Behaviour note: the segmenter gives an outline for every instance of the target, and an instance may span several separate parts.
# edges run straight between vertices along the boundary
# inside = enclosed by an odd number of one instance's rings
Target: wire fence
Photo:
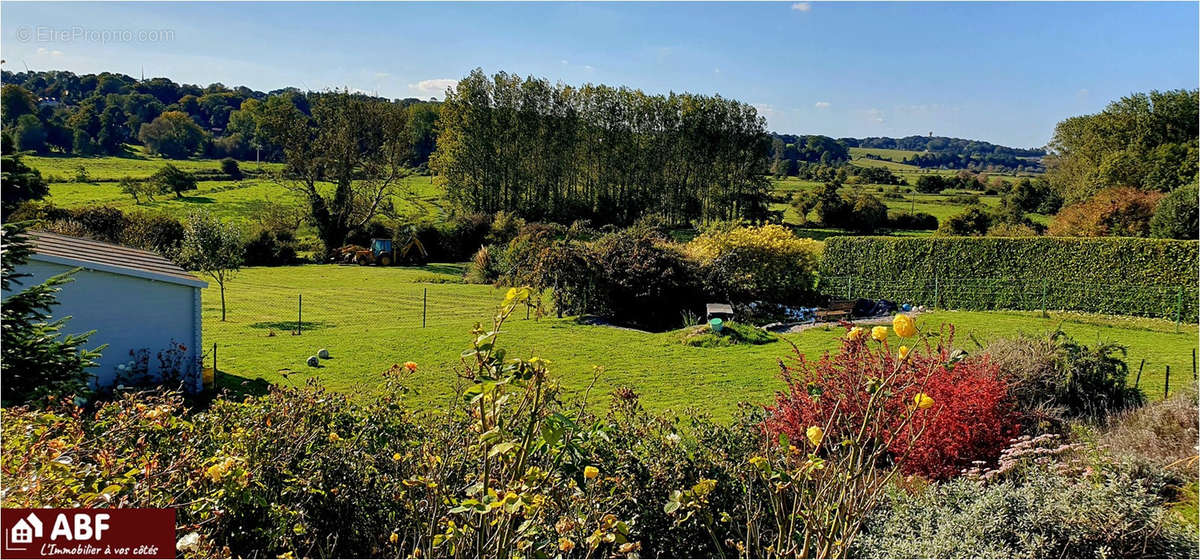
[[[1062,310],[1163,318],[1178,322],[1197,322],[1197,286],[1179,286],[1084,282],[1052,282],[1040,279],[1019,278],[915,278],[900,280],[855,276],[821,278],[821,292],[829,296],[848,299],[889,299],[897,302],[941,308],[972,310]]]
[[[206,321],[217,320],[231,330],[257,329],[296,334],[337,327],[394,327],[415,328],[453,324],[466,324],[488,319],[494,313],[500,297],[493,287],[434,284],[410,284],[400,288],[371,286],[316,286],[300,289],[295,286],[275,285],[258,283],[249,285],[243,283],[228,292],[224,321],[222,321],[219,298],[206,298],[204,302]]]

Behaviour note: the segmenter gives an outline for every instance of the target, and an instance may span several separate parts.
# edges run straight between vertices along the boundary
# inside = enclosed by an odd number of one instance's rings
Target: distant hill
[[[1014,148],[977,140],[935,136],[910,136],[901,138],[880,137],[856,138],[839,138],[839,142],[851,147],[918,152],[899,160],[880,155],[880,159],[887,159],[923,168],[960,169],[991,169],[1011,171],[1043,171],[1041,159],[1047,152],[1042,148]]]
[[[879,137],[835,139],[820,135],[798,135],[771,133],[772,143],[770,152],[773,168],[780,166],[795,169],[806,162],[834,165],[849,161],[849,148],[859,148],[863,158],[909,165],[919,168],[988,170],[1012,172],[1044,172],[1041,159],[1047,153],[1041,148],[1014,148],[977,140],[932,136],[910,136],[902,138]]]

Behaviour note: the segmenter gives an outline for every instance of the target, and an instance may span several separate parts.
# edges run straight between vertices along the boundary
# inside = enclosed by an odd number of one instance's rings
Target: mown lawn
[[[421,406],[437,406],[453,393],[461,353],[471,340],[469,331],[476,322],[489,322],[505,291],[488,286],[447,283],[458,280],[462,264],[444,264],[415,268],[382,268],[327,265],[244,269],[228,287],[229,319],[221,323],[219,296],[214,284],[205,291],[203,302],[206,352],[217,342],[220,383],[228,388],[261,389],[264,382],[301,384],[314,376],[333,389],[365,395],[379,387],[379,374],[392,364],[412,360],[421,365],[410,382],[420,393],[412,399]],[[602,406],[613,387],[634,386],[649,407],[659,409],[700,406],[722,417],[731,414],[739,401],[767,403],[780,386],[777,361],[791,354],[791,347],[783,341],[762,345],[704,348],[682,345],[680,332],[650,333],[612,327],[582,325],[570,318],[527,319],[521,311],[506,325],[500,342],[511,354],[546,358],[568,394],[579,395],[588,387],[596,366],[603,367],[589,402]],[[1147,359],[1141,383],[1151,396],[1162,396],[1164,365],[1172,366],[1172,388],[1191,383],[1191,350],[1196,347],[1197,326],[1185,325],[1179,334],[1165,321],[1054,313],[1046,320],[1036,312],[940,312],[922,315],[918,323],[929,329],[951,321],[958,330],[957,344],[971,352],[989,340],[1019,332],[1044,333],[1060,328],[1088,345],[1102,339],[1127,344],[1133,375],[1141,358]],[[818,329],[786,337],[811,356],[836,347],[841,330]],[[308,368],[303,362],[324,347],[334,356],[319,368]],[[303,295],[303,335],[294,335],[299,294]],[[421,326],[422,300],[427,292],[426,327]]]

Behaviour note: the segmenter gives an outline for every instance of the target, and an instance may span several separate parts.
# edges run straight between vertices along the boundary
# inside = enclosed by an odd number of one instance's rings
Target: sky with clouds
[[[925,134],[965,137],[1022,147],[1043,146],[1063,117],[1097,111],[1110,101],[1136,91],[1200,86],[1200,10],[1197,3],[830,3],[826,2],[613,4],[607,3],[344,4],[234,3],[180,4],[135,3],[35,4],[6,1],[0,7],[0,54],[8,71],[63,69],[81,73],[109,71],[202,84],[244,85],[264,91],[291,85],[306,89],[351,88],[390,97],[437,97],[473,68],[537,76],[576,85],[590,82],[629,86],[654,93],[686,91],[734,98],[755,105],[773,131],[862,137]]]

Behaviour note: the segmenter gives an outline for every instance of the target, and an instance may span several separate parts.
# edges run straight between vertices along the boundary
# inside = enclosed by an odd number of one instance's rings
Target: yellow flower
[[[888,328],[885,326],[876,326],[871,329],[871,337],[875,340],[881,342],[886,341],[888,334]]]
[[[418,366],[415,362],[409,361],[408,361],[404,363],[404,367],[409,371],[411,372],[415,372]]]
[[[584,477],[587,479],[595,479],[599,474],[599,469],[593,466],[587,466],[584,470]]]
[[[766,458],[759,456],[754,456],[748,460],[751,465],[761,468],[762,465],[766,463]]]
[[[919,409],[928,409],[934,405],[934,399],[933,399],[924,393],[919,393],[914,396],[914,402],[915,406]]]
[[[846,338],[850,340],[857,340],[862,337],[865,331],[862,327],[853,327],[847,332]]]
[[[394,452],[393,459],[395,461],[399,461],[402,459],[402,455],[398,452],[396,452],[395,454]]]
[[[911,350],[907,346],[899,346],[899,360],[905,360],[908,356]]]
[[[893,320],[893,328],[898,336],[902,338],[907,338],[916,334],[916,329],[914,321],[910,316],[900,313],[895,316]]]
[[[559,540],[559,548],[562,552],[567,553],[571,552],[575,546],[574,542],[570,539],[564,537]]]
[[[393,544],[394,544],[398,543],[399,539],[398,533],[392,532],[389,538],[389,542]]]
[[[823,438],[823,429],[818,426],[810,426],[806,431],[806,435],[811,444],[815,447],[819,447]]]
[[[332,442],[336,442],[340,440],[340,436],[335,432],[331,432],[328,437],[329,441]]]

